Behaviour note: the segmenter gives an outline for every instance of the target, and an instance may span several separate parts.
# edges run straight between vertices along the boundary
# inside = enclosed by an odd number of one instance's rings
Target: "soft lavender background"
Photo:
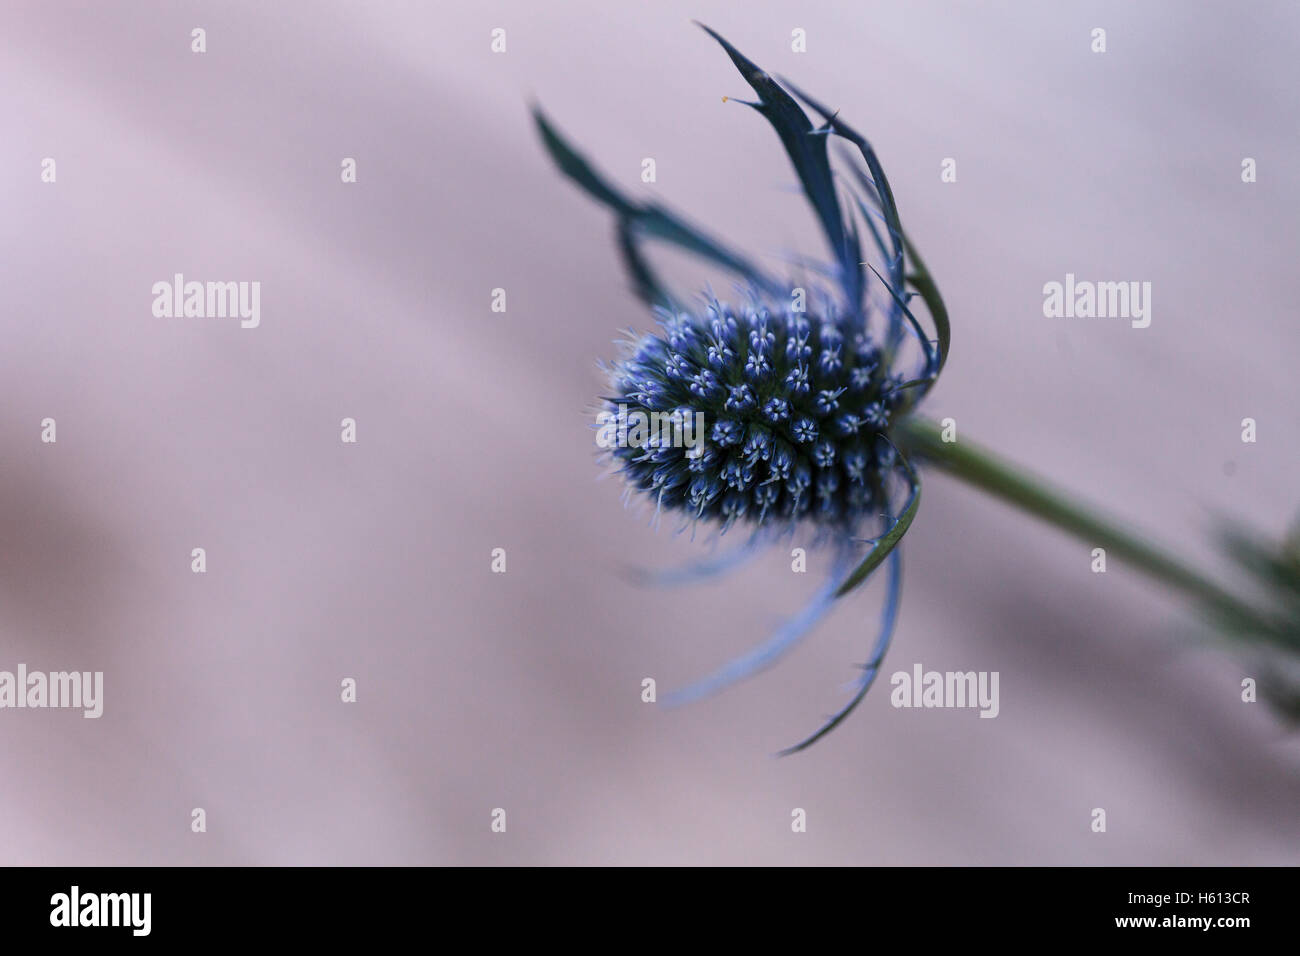
[[[758,253],[822,249],[774,138],[758,116],[719,98],[748,90],[689,17],[709,21],[767,69],[792,76],[871,135],[956,319],[953,359],[929,410],[1207,559],[1206,518],[1221,511],[1279,530],[1297,506],[1296,280],[1300,11],[1294,4],[552,3],[168,3],[7,2],[0,13],[0,175],[5,201],[0,500],[0,668],[105,670],[107,710],[98,722],[64,711],[0,711],[0,862],[77,864],[596,863],[1294,863],[1300,860],[1300,757],[1263,706],[1239,702],[1240,664],[1214,651],[1188,650],[1197,622],[1125,568],[1090,574],[1087,548],[935,476],[909,542],[903,620],[887,667],[1000,670],[1003,713],[892,710],[884,682],[848,724],[806,755],[777,762],[768,754],[814,727],[867,647],[877,596],[855,596],[779,669],[709,703],[667,713],[639,702],[642,676],[675,686],[755,642],[811,588],[778,553],[716,585],[664,594],[635,590],[612,571],[619,561],[671,564],[700,550],[621,509],[616,482],[595,482],[586,409],[617,328],[648,324],[619,275],[607,217],[556,175],[537,146],[524,106],[535,95],[604,168]],[[1041,317],[1041,285],[1065,275],[1154,282],[1153,326]],[[261,280],[263,323],[152,318],[150,285],[179,271],[191,278]],[[358,158],[360,183],[339,184],[341,157]],[[1091,27],[1108,28],[1110,53],[1089,53]],[[359,420],[359,444],[339,443],[341,417]],[[339,703],[341,677],[359,679],[359,703]],[[645,155],[658,159],[657,186],[636,181]],[[488,553],[506,546],[510,572],[490,575]],[[209,53],[189,53],[191,27],[207,28]],[[1244,416],[1259,419],[1258,445],[1238,441]],[[42,417],[58,419],[58,445],[39,443]],[[1241,157],[1258,159],[1259,183],[1240,183]],[[58,160],[57,186],[38,181],[43,156]],[[958,184],[940,184],[939,162],[958,158]],[[1093,806],[1109,811],[1107,835],[1089,833]],[[488,52],[494,26],[508,29],[508,54]],[[494,286],[508,288],[508,314],[488,311]],[[189,572],[194,546],[208,549],[208,574]],[[488,832],[496,806],[509,810],[508,834]],[[808,834],[789,832],[794,806],[808,810]],[[209,833],[189,832],[194,806],[207,809]],[[792,28],[808,30],[809,53],[790,52]]]

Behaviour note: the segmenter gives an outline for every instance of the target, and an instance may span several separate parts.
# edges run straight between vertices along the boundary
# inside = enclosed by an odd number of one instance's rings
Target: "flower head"
[[[851,530],[880,508],[884,483],[895,462],[887,434],[892,409],[900,404],[899,384],[882,363],[880,346],[865,329],[852,327],[833,308],[820,317],[766,303],[757,294],[741,308],[714,301],[695,313],[659,311],[663,331],[640,339],[610,370],[610,394],[605,403],[610,416],[646,418],[676,411],[680,420],[698,413],[706,426],[700,442],[686,442],[680,431],[655,444],[653,428],[610,450],[629,485],[650,495],[659,509],[680,511],[693,521],[715,522],[723,529],[739,521],[759,527],[797,520]]]
[[[682,699],[706,693],[766,668],[806,633],[834,600],[852,590],[889,557],[889,590],[881,633],[849,704],[795,750],[810,744],[839,723],[866,694],[887,647],[897,613],[899,572],[898,545],[919,506],[919,478],[891,441],[890,429],[922,399],[937,379],[949,351],[947,315],[933,282],[905,236],[885,173],[868,141],[815,100],[772,78],[706,26],[759,98],[748,104],[768,120],[780,138],[832,253],[831,262],[814,270],[829,277],[830,285],[782,281],[657,203],[638,202],[619,191],[568,144],[539,110],[534,113],[543,141],[562,171],[616,214],[619,249],[638,296],[655,310],[660,331],[633,338],[625,355],[611,365],[601,414],[605,447],[631,489],[643,493],[656,509],[725,531],[740,523],[754,529],[745,551],[771,537],[770,532],[810,525],[832,547],[828,582],[809,607],[766,643],[678,696]],[[648,238],[673,244],[740,277],[738,299],[727,304],[708,294],[688,299],[674,293],[657,277],[642,248]],[[833,173],[829,144],[833,138],[855,148],[847,179]],[[915,296],[925,304],[937,330],[934,340],[925,335],[910,305]],[[816,128],[795,98],[796,94],[823,122]]]

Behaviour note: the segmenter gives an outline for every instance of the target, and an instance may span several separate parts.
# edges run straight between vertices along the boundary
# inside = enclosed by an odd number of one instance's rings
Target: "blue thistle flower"
[[[711,340],[701,319],[697,336],[675,349],[668,340],[670,327],[693,320],[691,315],[660,312],[664,332],[638,343],[632,356],[613,365],[605,407],[612,417],[652,416],[665,402],[703,416],[710,455],[694,473],[699,481],[691,484],[692,447],[668,448],[665,455],[646,456],[644,444],[628,443],[610,450],[627,483],[639,490],[654,493],[658,509],[680,511],[692,521],[719,522],[725,527],[740,518],[758,527],[794,518],[851,529],[870,516],[871,496],[849,496],[855,484],[875,491],[884,478],[873,468],[888,440],[890,413],[885,399],[897,385],[876,362],[869,383],[850,393],[849,380],[859,353],[848,351],[842,362],[811,362],[786,344],[799,336],[800,314],[751,305],[738,312],[719,304],[721,321],[710,322],[722,335]],[[831,316],[810,339],[815,350],[840,356],[841,316]],[[709,497],[691,491],[707,487],[745,492],[750,507],[740,509],[720,494]],[[720,388],[699,390],[694,376],[717,355],[711,372]],[[818,504],[794,475],[800,463],[811,468]],[[661,480],[664,467],[670,480]]]
[[[707,525],[722,533],[739,524],[750,528],[750,539],[728,560],[694,566],[699,574],[721,573],[769,540],[807,526],[830,551],[831,576],[810,604],[767,642],[672,698],[677,702],[703,696],[769,666],[812,628],[833,602],[858,586],[888,557],[889,585],[882,627],[850,701],[818,731],[785,753],[805,748],[840,723],[868,691],[887,649],[897,616],[901,575],[898,546],[919,505],[919,477],[897,449],[890,432],[932,388],[948,355],[948,314],[928,273],[905,236],[885,173],[868,141],[816,101],[763,71],[707,26],[759,99],[747,103],[774,127],[793,165],[834,258],[817,269],[831,284],[784,283],[659,204],[638,202],[622,194],[573,150],[538,109],[533,112],[543,141],[561,170],[616,215],[618,245],[637,295],[652,308],[661,328],[630,343],[626,355],[612,364],[602,411],[607,421],[650,423],[607,450],[629,487],[652,500],[656,514],[677,513],[685,526]],[[738,301],[726,304],[708,293],[691,302],[669,291],[646,260],[641,244],[650,237],[677,246],[740,277]],[[828,143],[839,139],[858,150],[847,181],[833,174]],[[914,295],[924,302],[936,327],[936,341],[926,336],[909,306]],[[880,268],[864,259],[862,232],[870,233]],[[664,427],[662,414],[676,408],[679,422]],[[796,96],[823,121],[815,128]]]

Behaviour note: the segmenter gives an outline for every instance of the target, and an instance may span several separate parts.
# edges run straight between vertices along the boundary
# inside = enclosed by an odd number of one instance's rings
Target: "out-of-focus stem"
[[[966,439],[943,442],[941,426],[931,421],[910,417],[897,424],[892,434],[906,453],[943,470],[961,480],[1100,548],[1208,607],[1242,619],[1256,621],[1267,628],[1267,620],[1201,572],[1129,530],[1123,523],[1114,521]]]

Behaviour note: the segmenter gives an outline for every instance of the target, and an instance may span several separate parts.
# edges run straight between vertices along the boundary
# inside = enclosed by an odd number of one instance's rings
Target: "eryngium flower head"
[[[757,294],[737,309],[714,300],[694,312],[657,310],[662,331],[634,342],[627,357],[612,365],[606,408],[610,430],[630,420],[668,422],[662,429],[623,428],[610,452],[629,484],[653,497],[657,509],[681,511],[694,520],[716,519],[723,529],[741,521],[761,526],[779,519],[803,519],[852,529],[862,517],[882,509],[885,480],[895,466],[896,452],[886,437],[891,415],[903,404],[902,377],[890,373],[883,350],[870,334],[828,303],[819,315],[768,304]]]
[[[897,618],[901,581],[899,545],[919,507],[919,477],[889,439],[890,429],[934,386],[948,355],[949,330],[946,311],[933,281],[903,231],[888,181],[872,147],[841,118],[805,94],[793,91],[824,123],[816,129],[790,92],[710,29],[759,99],[746,104],[764,116],[779,135],[833,255],[833,262],[812,269],[833,279],[831,289],[781,281],[656,202],[633,200],[591,167],[540,113],[534,115],[545,145],[563,172],[616,215],[618,246],[637,295],[656,310],[661,332],[632,338],[626,355],[611,366],[597,437],[633,490],[641,492],[657,507],[725,530],[743,521],[756,531],[735,555],[689,569],[689,575],[717,573],[772,536],[760,533],[810,524],[833,546],[826,583],[807,606],[763,644],[674,696],[678,702],[711,693],[768,667],[808,632],[835,601],[855,588],[888,559],[886,596],[880,630],[848,703],[791,751],[805,748],[839,724],[862,700],[878,672]],[[641,248],[650,237],[676,246],[741,278],[739,303],[727,306],[709,294],[689,308],[660,281]],[[845,181],[832,175],[828,143],[833,137],[855,146],[859,160]],[[937,338],[928,339],[908,304],[916,297],[927,305]],[[878,268],[865,262],[864,236],[869,234]],[[857,535],[867,524],[877,533],[864,540]]]

